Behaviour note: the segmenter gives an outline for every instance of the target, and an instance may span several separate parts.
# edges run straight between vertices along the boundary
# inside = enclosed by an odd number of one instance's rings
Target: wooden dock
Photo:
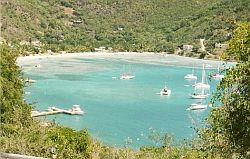
[[[81,111],[82,112],[77,111],[72,110],[74,109],[68,110],[62,109],[54,107],[51,107],[46,111],[41,112],[37,111],[32,111],[31,114],[32,117],[46,116],[49,115],[61,114],[76,115],[81,115],[85,112]]]

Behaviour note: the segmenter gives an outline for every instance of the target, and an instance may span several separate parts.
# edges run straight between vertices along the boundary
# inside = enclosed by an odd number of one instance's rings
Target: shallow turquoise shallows
[[[55,106],[66,109],[70,109],[73,104],[79,104],[86,113],[82,116],[58,115],[48,116],[45,120],[54,120],[60,124],[71,127],[77,130],[84,128],[88,129],[91,135],[107,144],[115,145],[120,147],[126,145],[137,148],[143,145],[154,145],[158,143],[153,140],[149,139],[149,133],[156,132],[160,134],[168,133],[178,142],[184,139],[191,138],[195,135],[194,127],[200,127],[203,121],[207,116],[211,108],[198,111],[186,111],[190,104],[199,101],[190,98],[190,94],[194,91],[192,87],[193,81],[184,80],[184,76],[192,71],[193,64],[195,67],[195,73],[198,77],[198,83],[201,79],[201,70],[203,62],[211,67],[205,71],[207,76],[217,69],[218,62],[193,59],[175,56],[151,55],[112,55],[108,56],[94,56],[60,57],[38,58],[32,60],[20,61],[19,64],[23,69],[25,76],[37,81],[24,89],[31,94],[24,96],[28,102],[36,102],[35,107],[36,110],[43,111],[51,106]],[[136,77],[131,80],[120,80],[119,77],[124,71],[131,71]],[[165,81],[168,88],[172,90],[171,96],[161,96],[158,94],[165,84]],[[208,83],[211,85],[210,94],[214,92],[219,81],[212,80]],[[201,101],[209,105],[209,98]],[[35,67],[38,63],[40,67]]]

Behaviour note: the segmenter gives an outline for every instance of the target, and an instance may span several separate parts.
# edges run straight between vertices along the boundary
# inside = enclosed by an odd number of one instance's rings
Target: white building
[[[97,52],[101,52],[106,51],[106,47],[101,47],[93,49]]]
[[[226,49],[228,46],[228,44],[216,43],[215,44],[215,48],[219,48]]]
[[[183,45],[183,51],[190,52],[193,50],[193,45]]]

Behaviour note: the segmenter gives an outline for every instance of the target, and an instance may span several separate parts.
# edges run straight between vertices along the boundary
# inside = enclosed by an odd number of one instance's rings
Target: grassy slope
[[[147,0],[130,0],[126,1],[108,0],[96,0],[76,1],[70,0],[66,1],[52,0],[5,0],[2,2],[2,36],[6,39],[11,40],[16,39],[20,40],[39,39],[45,43],[54,44],[81,45],[90,48],[102,46],[112,47],[118,50],[157,51],[164,51],[170,46],[175,46],[187,43],[197,43],[199,38],[203,38],[208,39],[207,44],[211,46],[216,42],[223,42],[229,39],[231,33],[235,26],[235,22],[240,21],[249,21],[250,18],[247,12],[250,8],[250,2],[245,0],[168,0],[170,1],[158,0],[153,1]],[[65,6],[75,9],[73,14],[65,14],[64,9]],[[73,24],[74,20],[82,20],[81,24]],[[117,30],[120,26],[124,29],[121,31]]]

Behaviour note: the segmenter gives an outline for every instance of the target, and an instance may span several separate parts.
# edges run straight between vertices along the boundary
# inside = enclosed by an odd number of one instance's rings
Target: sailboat
[[[211,76],[216,79],[220,79],[224,78],[224,75],[220,74],[220,64],[218,64],[217,72]]]
[[[198,110],[207,108],[207,105],[205,104],[200,103],[202,102],[199,102],[191,104],[189,108],[185,109],[188,110]]]
[[[192,73],[190,74],[186,74],[188,75],[184,76],[184,79],[193,80],[197,80],[197,76],[194,75],[194,68],[193,66]]]
[[[206,75],[205,74],[205,66],[203,63],[202,76],[202,81],[198,83],[196,83],[193,85],[192,86],[196,88],[200,88],[199,89],[201,88],[208,89],[210,88],[210,85],[206,83],[205,82]]]
[[[171,90],[167,88],[166,83],[165,81],[165,87],[161,90],[160,95],[170,95],[171,94]]]
[[[123,72],[120,77],[120,79],[125,80],[133,79],[135,76],[131,74],[131,71],[127,72]],[[125,66],[124,69],[125,71]]]
[[[205,92],[204,87],[201,92],[197,93],[197,92],[196,88],[194,93],[190,95],[192,97],[190,98],[197,99],[205,99],[211,94],[205,94]]]

